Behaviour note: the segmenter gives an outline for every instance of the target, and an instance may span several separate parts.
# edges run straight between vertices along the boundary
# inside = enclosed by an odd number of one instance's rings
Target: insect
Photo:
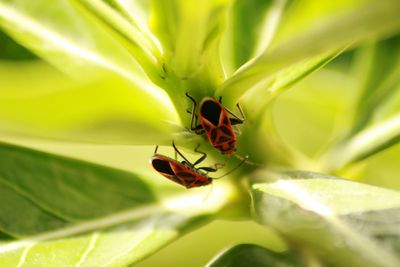
[[[189,189],[194,187],[198,187],[207,185],[212,183],[213,179],[221,178],[232,172],[242,165],[247,159],[247,157],[244,159],[234,168],[220,177],[214,178],[208,176],[208,172],[215,172],[219,169],[225,165],[221,163],[216,164],[212,167],[195,167],[203,161],[204,161],[208,154],[198,150],[200,145],[197,145],[194,151],[203,155],[192,164],[177,148],[173,142],[172,145],[175,151],[175,159],[159,154],[157,154],[158,147],[157,145],[154,154],[150,159],[150,163],[155,170],[165,177]],[[181,162],[177,160],[177,154],[183,158]]]
[[[185,94],[193,103],[192,113],[191,124],[191,130],[198,134],[202,134],[205,132],[209,141],[213,147],[220,151],[222,154],[231,155],[236,151],[237,141],[236,133],[232,128],[233,125],[241,124],[245,121],[245,117],[239,103],[237,105],[242,118],[240,118],[221,104],[221,96],[218,101],[210,97],[205,97],[200,103],[198,115],[196,115],[197,104],[194,98],[187,93]],[[201,124],[198,126],[198,118]],[[231,115],[231,118],[227,115]]]

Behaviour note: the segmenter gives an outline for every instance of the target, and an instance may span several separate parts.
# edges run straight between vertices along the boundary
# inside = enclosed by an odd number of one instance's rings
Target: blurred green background
[[[103,111],[108,112],[113,111],[116,117],[121,111],[138,112],[135,107],[120,105],[119,98],[113,98],[108,92],[115,90],[115,80],[93,80],[82,84],[67,77],[16,43],[5,34],[0,31],[0,134],[3,141],[15,143],[110,166],[130,171],[134,170],[149,176],[152,171],[148,164],[148,159],[153,153],[154,145],[133,146],[82,144],[64,141],[69,131],[61,133],[60,129],[69,124],[73,127],[82,124],[90,124],[95,115],[90,116],[91,112],[97,115]],[[307,78],[283,95],[274,105],[274,119],[278,130],[286,142],[302,153],[310,157],[318,156],[329,142],[332,135],[338,131],[337,127],[341,121],[345,121],[357,82],[355,77],[348,74],[353,66],[354,51],[342,55],[323,69]],[[286,248],[275,233],[250,221],[227,221],[219,220],[189,234],[163,249],[137,266],[202,266],[211,259],[216,252],[239,243],[254,243],[280,252]],[[386,187],[400,189],[398,161],[400,153],[400,146],[397,145],[362,162],[348,172],[348,177],[361,181]],[[121,100],[131,93],[127,89],[124,93],[124,87],[130,87],[122,82],[119,88]],[[93,105],[86,105],[85,96],[97,95],[96,99],[91,100]],[[68,95],[68,90],[77,90],[82,93]],[[88,117],[83,119],[79,110],[84,110]],[[165,111],[155,110],[155,118]],[[60,96],[54,93],[61,91],[66,92]],[[78,94],[82,99],[75,98]]]
[[[85,160],[130,171],[134,170],[142,174],[155,177],[148,161],[154,150],[154,146],[133,146],[111,145],[83,144],[62,141],[55,138],[43,138],[47,133],[36,132],[29,134],[31,130],[37,128],[53,133],[51,127],[56,128],[57,124],[53,119],[59,115],[51,113],[55,98],[51,97],[53,92],[59,90],[61,86],[66,90],[73,87],[74,82],[16,43],[4,33],[0,31],[0,130],[1,140],[67,156]],[[285,249],[284,245],[272,230],[270,231],[252,221],[233,221],[217,220],[187,235],[164,248],[154,255],[137,265],[141,267],[160,266],[204,266],[219,251],[239,243],[252,243],[259,244],[277,251],[281,251]],[[81,87],[83,91],[96,91],[96,82]],[[106,97],[98,101],[103,102],[110,100]],[[42,118],[47,119],[47,122],[37,120]],[[30,113],[33,109],[38,115]],[[69,99],[65,99],[65,103],[69,103]],[[156,177],[163,181],[163,177]],[[9,131],[10,128],[18,131]],[[75,103],[80,103],[78,98]],[[114,85],[110,83],[110,89]],[[53,87],[59,85],[58,89]],[[67,105],[61,107],[66,109]],[[210,189],[206,188],[205,192]]]

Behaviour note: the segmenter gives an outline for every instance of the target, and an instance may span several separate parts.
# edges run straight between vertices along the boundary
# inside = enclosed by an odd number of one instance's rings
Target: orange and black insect
[[[173,142],[172,144],[175,151],[175,159],[159,154],[157,154],[158,146],[156,148],[153,156],[151,157],[150,162],[154,169],[162,175],[167,178],[189,189],[190,188],[204,186],[212,183],[213,179],[221,178],[226,175],[232,172],[242,165],[248,158],[243,159],[240,164],[231,170],[227,173],[219,177],[215,178],[209,177],[208,174],[210,172],[215,172],[219,169],[224,166],[224,164],[218,163],[211,167],[195,167],[203,161],[204,161],[208,154],[198,150],[199,146],[198,144],[194,150],[194,151],[203,155],[192,164],[177,148]],[[177,160],[177,154],[183,158],[181,162]]]
[[[245,120],[243,112],[239,104],[237,106],[242,118],[240,118],[221,104],[221,96],[218,101],[210,97],[205,97],[200,103],[198,114],[197,116],[196,113],[197,104],[194,98],[186,93],[186,95],[193,103],[191,126],[191,130],[198,134],[206,133],[208,139],[212,146],[218,150],[223,154],[231,155],[236,151],[237,141],[236,134],[232,127],[233,125],[242,124]],[[198,125],[198,118],[200,121],[201,125]],[[231,118],[227,115],[231,115]]]

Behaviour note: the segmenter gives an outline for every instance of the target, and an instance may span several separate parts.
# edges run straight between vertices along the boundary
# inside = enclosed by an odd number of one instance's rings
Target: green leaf
[[[320,153],[328,147],[332,143],[332,139],[342,135],[343,128],[343,123],[348,117],[348,108],[354,98],[354,82],[351,76],[334,70],[329,66],[323,68],[297,83],[289,90],[275,99],[271,106],[273,106],[272,113],[274,124],[280,137],[291,147],[310,158],[316,158],[314,167],[308,167],[316,170],[315,166],[323,164],[318,158]],[[306,168],[303,164],[302,168]]]
[[[398,55],[400,52],[400,37],[396,35],[396,37],[372,44],[362,49],[358,65],[360,65],[357,70],[361,76],[360,79],[360,94],[357,100],[357,104],[354,125],[352,131],[353,134],[358,132],[369,124],[379,109],[388,102],[397,91],[400,80],[400,58]]]
[[[279,23],[282,11],[286,1],[274,1],[270,0],[256,1],[252,1],[238,0],[240,1],[235,1],[231,9],[230,23],[228,25],[226,36],[223,43],[224,48],[222,52],[225,57],[225,68],[228,68],[228,72],[229,74],[236,70],[242,65],[254,57],[258,55],[260,50],[264,50],[269,44]]]
[[[155,38],[151,31],[148,23],[149,19],[150,7],[150,1],[144,0],[135,1],[115,0],[111,0],[112,5],[118,10],[135,26],[145,35],[149,38]]]
[[[242,244],[233,247],[224,252],[215,259],[209,264],[206,266],[213,267],[251,267],[255,266],[260,267],[267,267],[271,266],[282,267],[289,267],[304,266],[299,259],[298,260],[295,256],[288,253],[280,253],[274,252],[259,246],[250,244]]]
[[[323,2],[316,0],[309,0],[300,2],[296,1],[289,1],[282,17],[281,22],[271,45],[273,46],[277,46],[288,41],[294,36],[298,36],[305,32],[309,29],[316,26],[315,23],[324,23],[336,15],[347,11],[354,10],[359,7],[366,4],[368,0],[342,0]]]
[[[37,59],[37,57],[28,50],[23,47],[17,43],[6,34],[2,31],[0,29],[0,59],[3,60],[30,60]]]
[[[83,13],[93,17],[112,33],[115,38],[131,53],[140,64],[145,71],[152,79],[156,81],[161,79],[160,76],[164,75],[162,71],[161,63],[161,52],[151,37],[139,29],[139,25],[132,23],[107,4],[100,0],[70,0],[81,9],[79,9]]]
[[[363,5],[331,17],[322,23],[317,23],[305,32],[298,36],[293,37],[289,40],[282,44],[266,51],[257,58],[241,68],[232,76],[216,91],[216,95],[226,95],[230,105],[234,105],[239,97],[251,88],[264,80],[269,78],[278,71],[284,68],[312,57],[340,50],[349,45],[355,45],[369,38],[375,38],[387,35],[396,32],[400,29],[400,19],[397,12],[400,7],[400,2],[396,0],[388,0],[383,3],[377,3],[373,1],[366,1]]]
[[[397,159],[400,152],[400,146],[398,145],[386,150],[386,151],[359,163],[359,164],[352,165],[349,169],[345,169],[342,173],[351,173],[351,175],[355,180],[375,185],[393,189],[400,190],[400,181],[398,178],[398,163]]]
[[[255,213],[260,223],[271,226],[277,230],[289,240],[303,246],[308,252],[334,266],[399,266],[400,259],[398,258],[400,239],[398,220],[400,212],[400,192],[341,179],[326,175],[301,171],[265,172],[261,171],[254,174],[251,188]]]
[[[0,171],[0,181],[47,211],[69,221],[77,221],[106,215],[112,212],[120,211],[138,205],[153,203],[155,199],[151,191],[139,177],[135,177],[131,174],[108,168],[89,164],[85,162],[59,157],[49,154],[12,145],[2,144],[0,148],[0,165],[3,166]]]
[[[126,50],[118,42],[108,35],[97,25],[81,16],[71,5],[68,0],[56,0],[51,2],[51,8],[48,8],[48,0],[31,1],[27,0],[18,1],[0,0],[0,26],[18,42],[60,69],[81,80],[91,76],[96,76],[111,72],[119,75],[132,82],[138,89],[147,91],[157,98],[165,100],[165,96],[161,94],[160,90],[151,85],[137,63]]]
[[[346,127],[347,131],[336,143],[327,154],[325,159],[328,170],[340,170],[348,165],[371,157],[397,144],[400,140],[399,129],[399,107],[400,65],[400,57],[397,56],[397,52],[400,48],[399,36],[364,47],[359,54],[358,58],[356,71],[360,72],[360,91],[356,97],[356,101],[354,113],[352,120]]]
[[[78,142],[112,144],[171,144],[171,133],[183,130],[182,129],[170,102],[159,101],[146,91],[135,89],[130,82],[115,76],[105,76],[101,79],[88,80],[84,83],[71,80],[45,65],[40,63],[32,64],[0,64],[0,100],[2,104],[0,108],[0,127],[3,136],[17,133],[25,135]],[[47,78],[43,84],[43,76]]]
[[[160,214],[151,216],[147,219],[143,219],[138,222],[126,223],[112,227],[108,227],[102,230],[95,229],[95,232],[69,236],[61,237],[56,240],[49,241],[41,240],[41,236],[35,236],[31,239],[25,239],[0,245],[0,267],[15,266],[22,263],[28,266],[124,266],[141,261],[141,260],[182,235],[182,228],[187,225],[190,220],[187,218],[174,213],[169,213],[164,215]],[[65,228],[65,231],[52,232],[51,234],[66,235],[72,228]],[[203,223],[205,218],[199,218]],[[135,221],[134,216],[130,221]],[[103,223],[95,221],[94,223]]]
[[[400,139],[400,114],[396,114],[396,115],[367,127],[355,135],[336,146],[327,154],[323,160],[325,161],[324,166],[325,169],[339,171],[348,165],[370,157],[382,151],[399,143]]]
[[[51,229],[56,229],[64,226],[68,223],[59,217],[47,212],[36,206],[32,205],[31,201],[19,194],[9,185],[5,181],[0,181],[0,200],[2,204],[1,206],[0,213],[1,222],[0,230],[4,232],[5,231],[9,234],[19,236],[30,235]],[[21,220],[20,216],[14,211],[23,211],[26,220]]]
[[[263,82],[248,92],[244,98],[247,106],[253,107],[251,113],[255,120],[262,121],[268,108],[271,103],[277,96],[281,95],[284,91],[313,73],[323,67],[339,55],[342,51],[336,53],[314,57],[284,69],[280,71],[270,79]]]
[[[146,180],[137,175],[119,170],[12,145],[0,144],[0,151],[0,193],[0,231],[9,234],[14,240],[0,240],[0,266],[15,266],[24,264],[28,266],[125,266],[139,261],[194,227],[212,218],[232,197],[233,190],[231,186],[225,183],[219,183],[207,200],[204,200],[204,191],[195,190],[182,194],[175,194],[172,198],[160,187],[154,186],[150,188]]]
[[[240,143],[246,143],[242,150],[239,146],[239,153],[243,155],[252,155],[252,161],[256,163],[266,162],[279,165],[304,166],[316,165],[305,157],[298,147],[286,145],[299,138],[302,128],[306,133],[306,150],[312,145],[318,146],[318,143],[314,142],[310,145],[309,138],[310,134],[308,129],[302,126],[310,120],[299,120],[295,118],[304,114],[304,111],[308,112],[307,108],[314,108],[317,106],[302,105],[297,108],[291,103],[278,113],[275,106],[279,106],[280,102],[278,98],[278,105],[272,106],[271,103],[284,91],[322,67],[335,58],[339,54],[326,55],[313,58],[282,70],[265,83],[262,83],[246,94],[241,102],[244,106],[248,121],[252,121],[252,124],[247,123],[240,127],[244,133],[241,137]],[[300,127],[297,126],[285,134],[279,131],[278,125],[286,124],[291,127],[300,123]],[[269,157],[265,157],[264,150],[257,149],[260,145],[270,152]],[[310,97],[315,100],[318,106],[321,100],[313,96]],[[317,87],[316,94],[321,93],[320,87]],[[284,139],[289,135],[295,135],[287,140]],[[320,135],[318,128],[314,133]],[[295,109],[295,113],[290,112],[291,109]],[[322,114],[313,112],[314,115]],[[324,120],[324,124],[329,123]]]

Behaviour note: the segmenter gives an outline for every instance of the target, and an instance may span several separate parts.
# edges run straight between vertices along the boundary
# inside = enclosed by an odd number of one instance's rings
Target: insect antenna
[[[190,163],[190,161],[179,151],[175,145],[174,141],[173,140],[172,145],[175,151],[175,153],[177,153],[188,163]],[[191,163],[190,165],[192,165]]]
[[[159,146],[157,145],[155,148],[154,154],[156,154]]]
[[[218,177],[212,178],[213,179],[219,179],[226,176],[227,175],[235,171],[236,170],[247,161],[248,157],[249,156],[245,156],[239,164],[235,167],[223,175]]]
[[[246,159],[246,163],[253,166],[261,167],[265,167],[265,165],[263,164],[258,163],[248,160],[248,156],[244,157],[241,156],[237,154],[233,154],[235,157],[241,160],[242,160]]]

